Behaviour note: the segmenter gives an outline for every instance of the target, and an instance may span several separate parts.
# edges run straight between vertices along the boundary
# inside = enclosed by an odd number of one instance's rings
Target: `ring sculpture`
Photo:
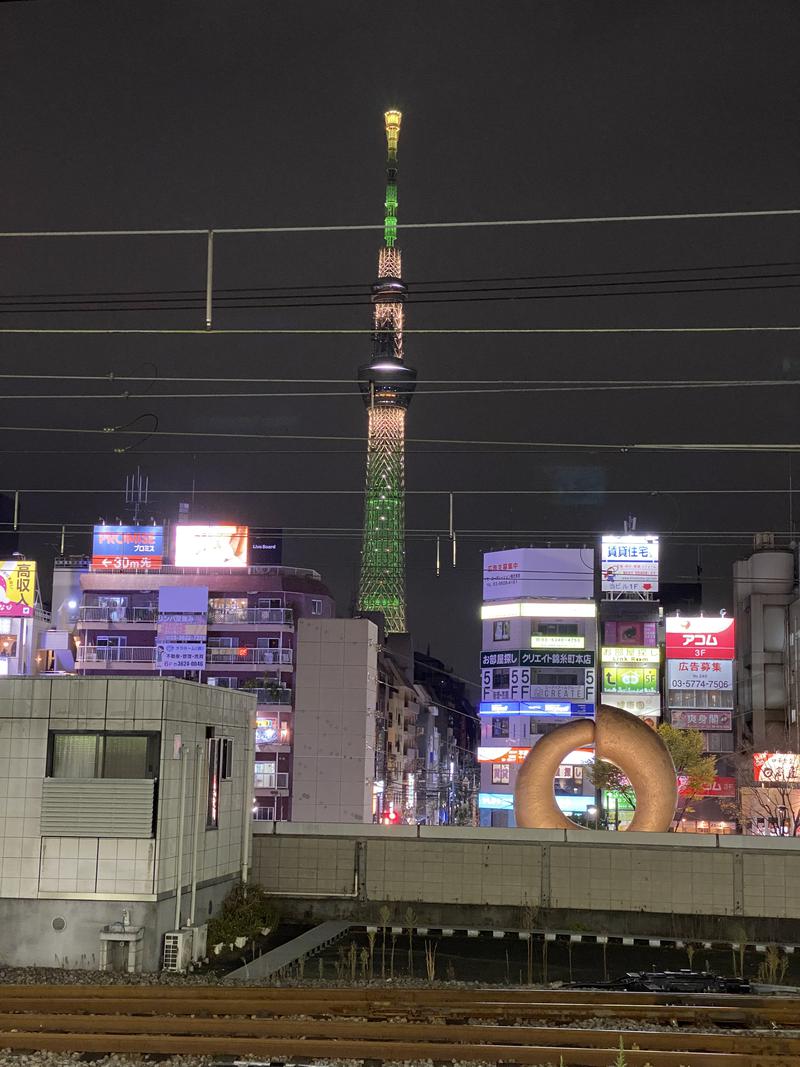
[[[636,795],[636,812],[627,830],[666,832],[671,825],[677,801],[677,777],[670,753],[658,733],[634,715],[607,705],[600,705],[595,719],[578,719],[564,724],[539,740],[526,757],[518,775],[514,795],[514,808],[517,825],[524,828],[576,829],[577,825],[562,813],[554,799],[553,780],[559,766],[570,752],[579,747],[595,744],[595,758],[613,762],[627,777]]]

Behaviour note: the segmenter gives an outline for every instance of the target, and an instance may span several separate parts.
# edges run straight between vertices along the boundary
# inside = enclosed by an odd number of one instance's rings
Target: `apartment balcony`
[[[107,646],[79,645],[77,652],[77,667],[105,669],[111,668],[152,670],[158,668],[155,646]],[[293,649],[209,648],[207,652],[206,667],[212,669],[221,664],[247,668],[275,667],[279,670],[291,670],[293,663]],[[291,703],[290,695],[285,702]],[[284,699],[280,699],[278,703],[284,703]]]
[[[209,668],[223,664],[234,665],[240,667],[254,667],[271,666],[276,667],[280,670],[291,670],[293,666],[293,649],[270,649],[239,647],[235,648],[216,648],[208,647],[207,652],[207,664]]]
[[[84,605],[80,607],[79,625],[84,626],[100,625],[105,626],[117,624],[132,625],[145,624],[151,627],[156,624],[158,613],[157,605],[136,606],[130,607]]]
[[[281,795],[287,795],[289,787],[289,776],[288,772],[279,772],[272,770],[262,770],[261,768],[265,766],[272,768],[272,764],[256,764],[254,776],[254,789],[261,791],[274,791]]]
[[[247,691],[256,693],[258,707],[281,706],[291,706],[293,701],[293,690],[289,688],[270,689],[258,687]]]
[[[229,626],[233,627],[250,626],[263,627],[267,626],[294,627],[293,608],[267,608],[253,607],[251,608],[211,608],[208,613],[208,626],[213,627]]]
[[[105,670],[118,667],[125,670],[154,670],[156,665],[156,650],[154,646],[102,646],[82,645],[77,648],[77,666],[89,669],[96,668]]]

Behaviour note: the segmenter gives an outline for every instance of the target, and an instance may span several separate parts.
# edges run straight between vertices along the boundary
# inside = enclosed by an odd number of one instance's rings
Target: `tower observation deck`
[[[416,372],[404,362],[403,323],[407,289],[402,280],[400,249],[396,246],[397,226],[397,150],[401,119],[400,111],[385,112],[387,147],[387,178],[384,224],[384,244],[379,253],[378,278],[372,288],[373,320],[372,359],[358,369],[358,382],[368,413],[368,437],[364,516],[358,610],[364,612],[383,612],[387,633],[406,631],[405,574],[405,418],[416,384]]]

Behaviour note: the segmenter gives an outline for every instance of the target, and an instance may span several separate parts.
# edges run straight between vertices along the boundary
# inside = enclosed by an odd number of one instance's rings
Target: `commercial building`
[[[255,742],[254,814],[257,819],[284,820],[292,817],[293,714],[296,664],[296,624],[301,618],[330,619],[335,613],[333,598],[315,570],[253,563],[247,527],[204,527],[177,525],[168,561],[161,527],[97,527],[92,561],[87,568],[83,560],[57,560],[54,587],[68,591],[58,600],[61,614],[75,612],[76,672],[86,676],[166,676],[190,678],[218,688],[254,692],[257,702]],[[124,553],[144,545],[158,550],[142,558]],[[100,537],[113,538],[110,546],[123,553],[105,552]],[[76,579],[81,593],[76,609],[71,595]]]
[[[45,633],[50,624],[50,615],[42,607],[37,584],[37,564],[17,554],[14,558],[0,561],[0,677],[21,676],[32,676],[47,668],[50,660],[46,650]]]
[[[154,970],[160,966],[165,932],[186,926],[201,927],[247,868],[249,854],[254,696],[167,678],[78,678],[0,679],[0,780],[5,818],[0,823],[0,958],[8,964],[97,968],[106,960],[124,969]],[[192,936],[192,949],[201,949]]]
[[[597,608],[594,598],[594,549],[577,549],[531,548],[485,553],[483,569],[481,680],[481,740],[478,757],[481,765],[480,825],[514,826],[513,795],[518,768],[539,738],[571,717],[593,717],[596,707]],[[559,805],[568,815],[584,815],[594,806],[594,791],[582,772],[592,753],[575,752],[565,762],[554,784]]]

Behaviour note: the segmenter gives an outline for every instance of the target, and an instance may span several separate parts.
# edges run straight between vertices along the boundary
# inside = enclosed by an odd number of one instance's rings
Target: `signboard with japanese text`
[[[733,660],[687,659],[668,659],[667,664],[667,690],[733,690]]]
[[[553,701],[517,701],[497,700],[499,701],[480,701],[478,709],[480,715],[529,715],[536,718],[561,716],[586,717],[593,717],[595,710],[594,704],[585,702]]]
[[[733,710],[708,710],[702,709],[692,710],[682,709],[671,709],[671,725],[677,728],[686,729],[693,729],[703,731],[730,731],[733,727],[732,720]]]
[[[659,665],[659,648],[629,646],[614,647],[602,646],[601,657],[603,663],[642,664]]]
[[[531,648],[538,649],[558,650],[565,649],[583,649],[585,646],[585,635],[551,635],[540,633],[534,633],[531,637]]]
[[[666,655],[668,659],[708,658],[718,660],[733,660],[735,656],[735,622],[734,618],[718,617],[693,617],[671,616],[666,618]]]
[[[530,747],[500,746],[496,747],[484,746],[479,746],[478,751],[478,762],[485,763],[505,763],[522,764],[530,751]]]
[[[555,651],[538,651],[523,649],[505,652],[485,651],[481,652],[481,667],[506,666],[519,666],[538,667],[551,666],[574,667],[594,667],[594,651],[567,652]]]
[[[736,777],[715,777],[714,781],[694,795],[705,797],[717,797],[725,799],[736,799]],[[692,795],[688,787],[688,778],[684,775],[677,775],[679,795],[683,796]]]
[[[616,536],[606,535],[602,539],[601,562],[601,588],[603,592],[630,592],[651,593],[658,591],[659,537],[632,535]]]
[[[789,783],[800,782],[800,756],[796,753],[758,752],[753,754],[753,774],[755,782],[770,783]]]
[[[36,585],[36,562],[25,560],[11,560],[9,561],[0,561],[0,618],[24,618],[33,617],[34,612]]]
[[[658,668],[654,667],[604,665],[602,669],[602,688],[604,692],[613,693],[658,693],[659,689]]]
[[[488,701],[563,700],[594,701],[595,671],[591,668],[584,668],[583,680],[579,682],[568,681],[570,675],[566,674],[564,684],[553,682],[542,683],[541,677],[532,672],[531,668],[501,667],[503,668],[484,668],[481,672],[481,700]]]
[[[577,599],[594,597],[594,549],[542,548],[521,548],[510,550],[485,553],[483,559],[483,601],[490,601],[534,597]]]
[[[156,667],[165,670],[189,670],[194,671],[204,669],[206,664],[206,643],[199,641],[163,641],[156,644]]]
[[[163,526],[95,525],[93,531],[92,567],[106,570],[145,571],[160,569],[163,563]]]
[[[248,527],[228,525],[210,526],[178,525],[175,529],[175,543],[174,562],[176,566],[189,567],[215,567],[246,568],[248,564]]]

